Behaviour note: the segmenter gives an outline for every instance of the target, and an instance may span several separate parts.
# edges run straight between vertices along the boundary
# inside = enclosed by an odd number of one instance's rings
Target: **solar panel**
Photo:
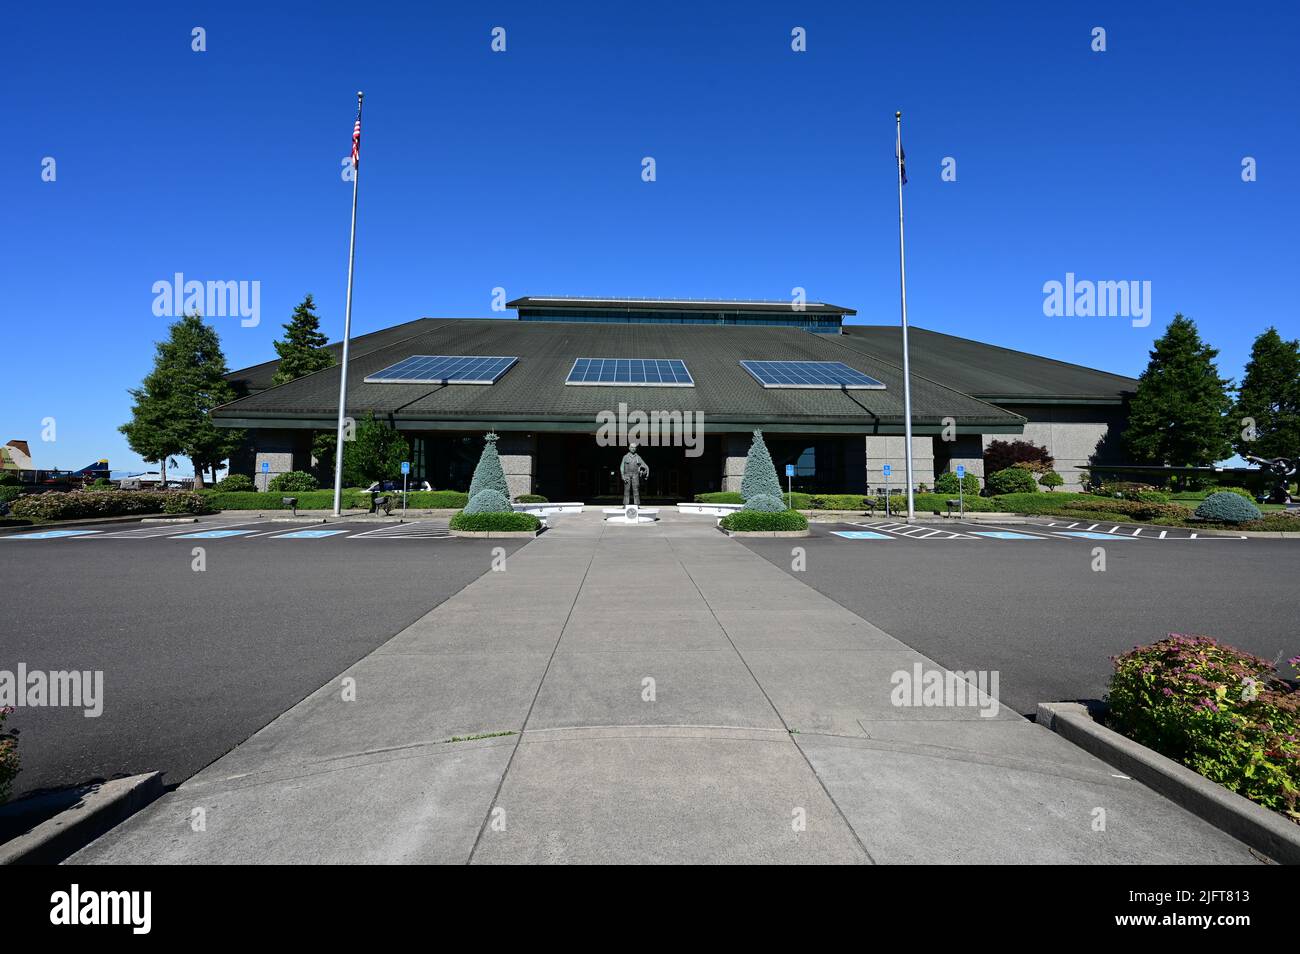
[[[604,385],[670,387],[694,387],[694,382],[682,359],[602,358],[577,358],[566,381],[566,385]]]
[[[739,363],[765,388],[878,389],[885,389],[885,384],[840,362],[804,361],[762,361],[746,360]]]
[[[517,357],[495,356],[442,356],[414,355],[365,377],[365,383],[454,384],[493,384],[517,361]]]

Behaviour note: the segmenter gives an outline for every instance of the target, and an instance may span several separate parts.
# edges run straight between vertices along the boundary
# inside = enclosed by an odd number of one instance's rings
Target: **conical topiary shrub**
[[[746,460],[740,491],[743,498],[748,502],[751,498],[760,495],[782,498],[783,492],[769,452],[763,440],[761,430],[754,430],[753,439]]]
[[[470,498],[462,511],[466,514],[491,513],[508,513],[513,511],[509,498],[492,488],[485,488]]]
[[[508,502],[510,496],[509,489],[496,447],[498,436],[490,431],[485,437],[485,445],[473,475],[467,497],[472,500],[481,490],[492,489],[505,496]]]

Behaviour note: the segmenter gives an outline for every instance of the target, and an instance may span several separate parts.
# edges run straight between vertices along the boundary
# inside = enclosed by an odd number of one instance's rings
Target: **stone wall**
[[[499,436],[497,448],[501,463],[512,498],[533,492],[534,480],[534,466],[536,454],[536,438],[530,434],[520,434],[504,433]]]
[[[885,487],[886,481],[882,469],[884,464],[890,463],[892,471],[888,481],[890,489],[906,489],[906,441],[903,435],[869,435],[865,437],[866,482],[872,492]],[[928,435],[912,437],[913,477],[914,486],[922,484],[932,488],[935,474],[934,438]]]

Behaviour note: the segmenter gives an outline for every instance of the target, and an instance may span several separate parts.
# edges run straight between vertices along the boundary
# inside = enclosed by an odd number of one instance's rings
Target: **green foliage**
[[[540,520],[533,514],[518,512],[491,512],[471,513],[464,511],[451,517],[449,525],[454,530],[484,532],[525,531],[537,531],[540,527]]]
[[[11,502],[19,498],[22,494],[22,488],[8,485],[0,485],[0,502]]]
[[[782,491],[770,454],[763,439],[761,430],[755,430],[746,459],[740,490],[742,496],[746,501],[758,495],[781,497]]]
[[[794,510],[783,510],[779,512],[763,512],[745,509],[728,515],[722,518],[720,524],[723,529],[734,531],[789,531],[806,530],[808,526],[807,518]]]
[[[243,510],[275,510],[288,509],[282,502],[282,494],[267,492],[219,492],[212,490],[199,491],[218,510],[238,511]],[[459,509],[465,506],[468,499],[466,493],[453,491],[412,491],[407,496],[408,509]],[[331,509],[333,505],[333,490],[295,492],[299,510]],[[372,495],[356,488],[344,488],[341,499],[343,509],[368,509]],[[394,497],[400,507],[400,493]]]
[[[471,502],[480,491],[490,489],[498,493],[509,501],[510,493],[496,446],[499,437],[494,433],[489,432],[485,437],[484,447],[470,483],[469,494]]]
[[[268,482],[267,490],[272,493],[291,493],[319,490],[319,485],[315,477],[308,473],[301,471],[291,471],[277,475]]]
[[[1245,488],[1234,486],[1224,486],[1215,489],[1217,493],[1229,493],[1236,494],[1240,496],[1254,504],[1256,501],[1255,495]]]
[[[228,493],[235,492],[252,492],[257,489],[252,478],[243,474],[231,474],[214,484],[213,490]]]
[[[1178,466],[1206,466],[1231,455],[1229,412],[1231,402],[1226,391],[1230,381],[1220,377],[1214,360],[1219,352],[1202,342],[1193,322],[1178,313],[1150,353],[1150,363],[1139,379],[1139,385],[1130,405],[1129,422],[1123,438],[1128,451],[1135,461]]]
[[[756,494],[748,499],[742,510],[755,512],[776,513],[784,512],[788,509],[784,501],[779,497],[763,494]]]
[[[544,496],[536,494],[520,494],[514,500],[519,503],[549,503],[548,499]]]
[[[395,429],[376,419],[373,412],[356,422],[354,440],[345,441],[343,468],[343,482],[345,486],[367,486],[374,482],[400,476],[401,463],[409,459],[409,446],[405,437]],[[331,454],[329,469],[333,470],[333,459]]]
[[[13,781],[20,769],[20,758],[17,749],[17,733],[5,730],[4,726],[9,714],[14,711],[14,706],[0,707],[0,803],[6,802],[11,794]]]
[[[693,498],[695,502],[702,503],[717,503],[740,504],[744,504],[744,498],[740,493],[731,491],[713,492],[696,494]]]
[[[27,494],[14,501],[11,508],[13,516],[22,519],[42,521],[49,520],[78,519],[156,513],[162,511],[165,498],[171,495],[166,492],[126,491],[73,491]]]
[[[1219,522],[1238,523],[1261,519],[1261,512],[1252,501],[1232,492],[1220,492],[1209,495],[1195,510],[1196,517]]]
[[[991,495],[997,495],[1019,493],[1032,493],[1037,491],[1037,483],[1031,470],[1013,466],[1002,470],[991,473],[986,479],[986,490]]]
[[[1300,456],[1300,341],[1282,339],[1275,328],[1270,327],[1255,339],[1233,410],[1234,448],[1238,453],[1267,458]],[[1254,419],[1254,435],[1247,433],[1243,418]]]
[[[955,473],[950,471],[940,475],[935,479],[934,494],[957,494],[959,490],[959,481]],[[980,492],[980,480],[975,474],[967,473],[960,481],[961,491],[964,496],[977,496]]]
[[[1117,657],[1108,692],[1109,721],[1116,730],[1237,793],[1300,823],[1300,693],[1279,679],[1273,664],[1205,637],[1170,634],[1168,638]]]
[[[170,326],[168,340],[157,344],[154,367],[138,389],[129,390],[133,399],[132,420],[120,427],[130,447],[147,461],[165,462],[170,456],[185,455],[193,461],[196,475],[200,475],[205,467],[225,460],[242,443],[243,431],[215,427],[208,412],[236,397],[233,387],[223,377],[228,371],[217,333],[196,314],[182,317]]]
[[[495,513],[508,513],[513,512],[509,498],[505,495],[491,487],[486,487],[471,495],[462,512],[466,514]]]
[[[1007,441],[1001,440],[993,440],[983,452],[985,474],[993,474],[1012,467],[1020,463],[1028,464],[1031,471],[1040,472],[1051,469],[1054,465],[1054,459],[1045,448],[1024,440]]]
[[[1093,497],[1089,496],[1066,502],[1062,508],[1062,512],[1067,513],[1081,512],[1126,517],[1136,520],[1152,520],[1160,518],[1168,518],[1184,520],[1191,516],[1191,512],[1188,508],[1172,503],[1163,503]]]
[[[312,294],[307,294],[303,301],[295,307],[290,319],[284,326],[285,338],[274,342],[274,347],[280,359],[277,370],[272,379],[274,385],[282,384],[308,374],[331,367],[336,363],[333,354],[325,348],[328,338],[319,331],[319,318],[316,314]]]
[[[1294,533],[1300,533],[1300,515],[1293,511],[1273,511],[1264,513],[1260,519],[1233,526],[1237,529],[1249,531],[1260,531]]]
[[[1048,470],[1042,474],[1039,480],[1040,485],[1047,488],[1049,492],[1060,486],[1064,485],[1065,482],[1062,476],[1053,470]]]
[[[21,482],[17,474],[11,471],[3,470],[0,473],[0,486],[21,486]]]
[[[210,500],[206,495],[195,492],[169,492],[162,494],[162,512],[168,514],[186,514],[201,515],[216,512]]]

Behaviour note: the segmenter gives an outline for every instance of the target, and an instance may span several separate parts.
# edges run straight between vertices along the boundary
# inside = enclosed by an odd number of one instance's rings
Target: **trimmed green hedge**
[[[740,531],[794,531],[808,529],[807,517],[793,510],[789,510],[775,513],[743,510],[728,515],[722,518],[721,525],[725,530]]]
[[[713,503],[744,504],[744,498],[737,492],[711,492],[709,493],[701,493],[694,496],[694,502],[701,503]]]
[[[13,502],[11,508],[13,517],[21,519],[43,521],[138,515],[157,513],[178,514],[205,514],[213,512],[209,499],[202,494],[191,492],[176,492],[83,490],[68,492],[50,492],[24,495]]]
[[[540,526],[540,520],[533,514],[518,512],[489,512],[470,514],[461,512],[454,515],[450,521],[450,528],[454,530],[482,532],[489,531],[537,531]]]
[[[1108,692],[1109,721],[1116,730],[1237,793],[1300,824],[1300,693],[1280,679],[1272,663],[1205,637],[1171,634],[1168,638],[1117,657]],[[1300,665],[1299,657],[1290,660],[1291,665]]]
[[[1105,514],[1141,520],[1152,520],[1160,518],[1171,518],[1183,520],[1191,516],[1192,512],[1188,508],[1170,503],[1149,503],[1131,500],[1097,498],[1068,501],[1060,511],[1070,515],[1076,512]]]
[[[522,503],[549,503],[549,499],[544,496],[536,494],[522,494],[515,497],[515,502]]]
[[[246,492],[223,493],[218,491],[197,491],[207,497],[215,508],[221,510],[273,510],[290,509],[280,501],[286,496],[298,498],[298,509],[331,509],[333,505],[333,490],[306,491],[294,493]],[[465,506],[467,499],[465,493],[452,491],[413,491],[407,495],[407,506],[411,509],[459,509]],[[353,488],[345,488],[342,493],[342,506],[346,509],[369,509],[372,494]],[[383,492],[392,497],[396,509],[401,507],[401,492]]]

